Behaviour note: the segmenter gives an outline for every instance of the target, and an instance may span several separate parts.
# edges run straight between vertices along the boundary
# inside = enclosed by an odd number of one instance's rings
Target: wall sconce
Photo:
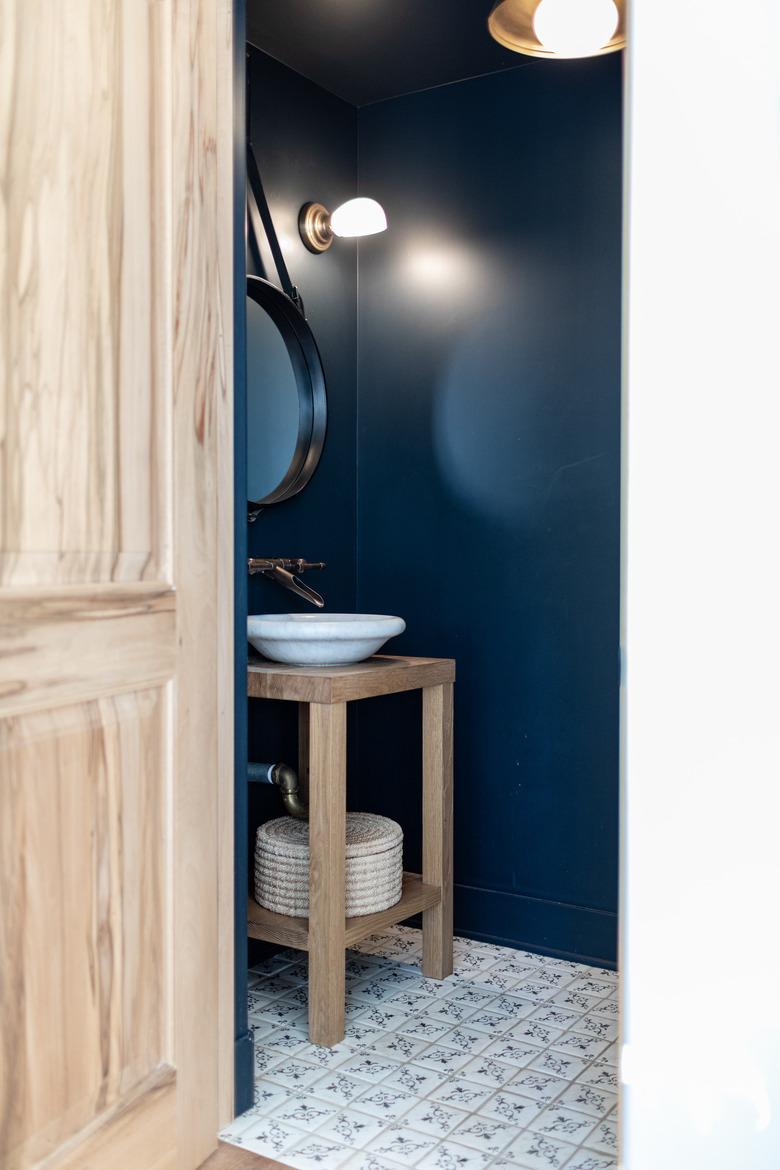
[[[331,213],[321,203],[307,202],[300,210],[298,223],[301,239],[309,251],[316,253],[324,252],[330,247],[334,237],[360,237],[384,231],[387,227],[386,215],[380,204],[374,199],[359,197],[343,203]]]
[[[574,58],[601,55],[621,49],[625,46],[625,0],[497,0],[488,19],[488,30],[495,40],[510,50],[535,57],[556,58]]]

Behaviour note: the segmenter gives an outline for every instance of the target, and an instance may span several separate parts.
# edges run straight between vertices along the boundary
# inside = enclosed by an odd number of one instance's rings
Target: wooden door
[[[0,886],[0,1165],[6,1170],[34,1167],[192,1168],[208,1156],[230,1107],[231,1005],[231,540],[231,13],[229,0],[0,0]]]

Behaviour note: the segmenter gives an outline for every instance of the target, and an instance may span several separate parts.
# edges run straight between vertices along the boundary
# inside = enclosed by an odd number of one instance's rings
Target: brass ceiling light
[[[527,55],[544,58],[574,58],[601,55],[622,49],[625,45],[625,0],[497,0],[488,19],[488,29],[495,40],[508,49]]]

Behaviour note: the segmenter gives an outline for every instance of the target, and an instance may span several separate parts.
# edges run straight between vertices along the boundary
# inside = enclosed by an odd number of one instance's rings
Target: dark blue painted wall
[[[619,55],[580,62],[539,63],[365,107],[359,111],[359,188],[384,204],[391,230],[361,243],[359,259],[358,606],[363,611],[401,613],[409,626],[393,650],[457,657],[455,823],[456,927],[463,932],[602,961],[615,960],[618,839],[619,409],[621,282],[621,59]],[[397,816],[407,828],[412,862],[417,848],[418,707],[409,699],[376,701],[360,711],[357,779],[360,803]]]
[[[328,562],[326,570],[309,575],[310,584],[324,595],[330,610],[352,612],[356,605],[356,482],[355,427],[357,403],[357,259],[355,242],[345,241],[319,257],[305,250],[296,228],[300,205],[312,199],[333,207],[357,194],[357,111],[349,105],[252,47],[246,64],[254,148],[275,226],[290,274],[304,296],[306,312],[322,355],[328,390],[328,430],[323,456],[312,480],[300,495],[265,510],[248,528],[248,555],[299,556]],[[297,762],[297,711],[294,704],[248,701],[248,754],[254,760]],[[247,585],[249,613],[310,611],[308,603],[264,578],[252,577]],[[256,825],[283,812],[275,790],[251,784],[244,831],[250,882]],[[251,248],[249,270],[279,283],[273,267],[267,268]]]
[[[355,110],[267,57],[253,51],[249,65],[255,146],[283,247],[323,355],[329,390],[329,431],[321,467],[300,497],[265,512],[249,530],[249,553],[303,555],[330,563],[313,581],[331,608],[401,613],[409,630],[391,649],[456,657],[456,928],[465,933],[606,962],[614,960],[618,840],[617,747],[621,141],[620,58],[540,63]],[[419,864],[419,697],[399,696],[356,705],[351,721],[350,805],[395,814],[407,832],[407,865]],[[391,230],[359,244],[359,299],[354,244],[340,239],[324,257],[309,254],[297,238],[297,209],[310,198],[334,205],[358,191],[358,147],[360,191],[381,199]],[[295,761],[295,712],[289,705],[249,703],[249,756]],[[304,610],[307,605],[267,582],[250,582],[249,612]],[[273,791],[250,792],[247,850],[258,822],[280,812]]]

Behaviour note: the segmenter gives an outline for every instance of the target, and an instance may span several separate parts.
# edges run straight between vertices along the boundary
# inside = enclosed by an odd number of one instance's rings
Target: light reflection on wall
[[[457,241],[446,240],[439,242],[422,241],[414,242],[404,251],[400,261],[401,273],[408,282],[427,290],[434,289],[440,294],[445,293],[456,299],[467,294],[473,269],[474,259],[466,247]]]

